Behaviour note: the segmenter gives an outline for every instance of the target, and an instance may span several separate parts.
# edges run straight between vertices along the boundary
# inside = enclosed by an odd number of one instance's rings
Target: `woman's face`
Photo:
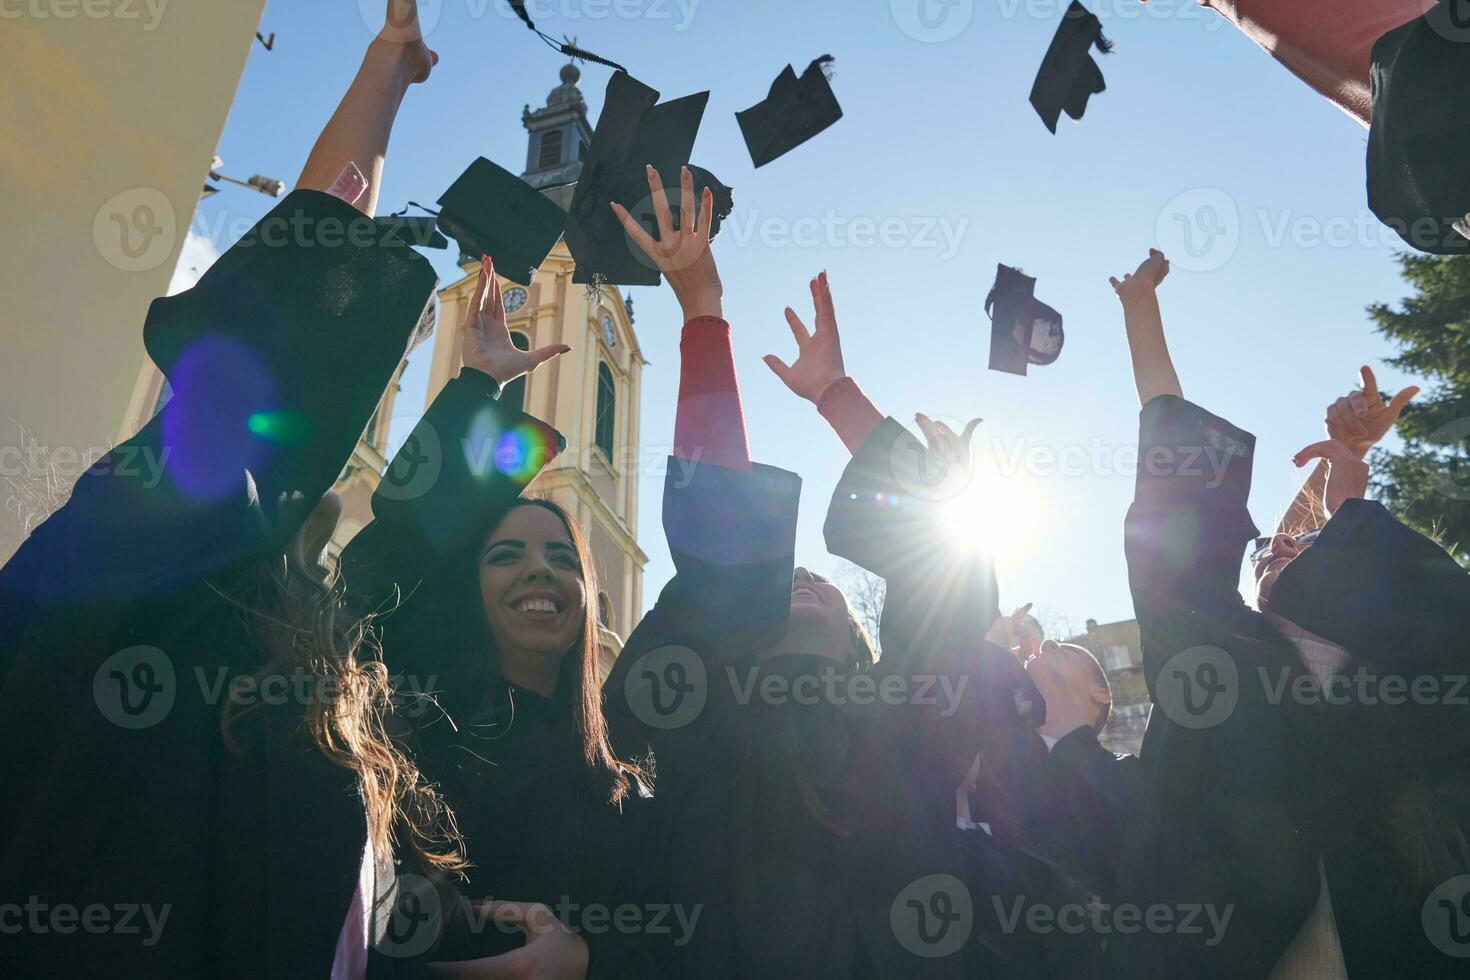
[[[515,507],[487,537],[481,551],[479,570],[480,591],[487,621],[499,651],[560,657],[575,645],[585,622],[588,594],[579,556],[565,525],[556,514],[540,506],[522,505]]]
[[[1275,534],[1263,554],[1255,561],[1253,571],[1256,582],[1258,605],[1268,601],[1272,589],[1281,572],[1297,557],[1310,546],[1310,542],[1304,545],[1298,542],[1295,536],[1287,534]]]
[[[824,653],[829,651],[840,652],[842,660],[850,655],[850,615],[845,596],[840,590],[824,577],[799,566],[795,569],[791,594],[789,636],[798,639],[807,652]]]

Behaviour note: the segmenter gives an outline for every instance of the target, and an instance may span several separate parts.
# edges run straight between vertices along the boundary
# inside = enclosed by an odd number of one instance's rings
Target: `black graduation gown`
[[[954,796],[978,749],[977,727],[994,704],[972,686],[951,710],[934,694],[856,704],[850,670],[823,658],[797,655],[758,660],[755,655],[784,636],[790,606],[799,477],[759,464],[749,474],[706,464],[665,485],[663,520],[677,573],[629,640],[604,688],[615,742],[623,753],[654,748],[658,779],[654,805],[663,879],[672,902],[702,911],[692,942],[674,950],[665,975],[679,977],[929,977],[969,975],[975,960],[974,896],[950,894],[938,905],[937,891],[964,887],[962,845],[954,826]],[[937,678],[953,683],[974,670],[973,657],[999,611],[993,576],[985,560],[948,561],[933,508],[905,491],[925,449],[897,423],[888,419],[859,450],[833,496],[826,528],[828,548],[887,578],[882,637],[884,656],[866,678],[877,691],[888,679]],[[836,676],[839,695],[796,697],[799,683]],[[1017,692],[1006,688],[997,697],[1004,710],[1016,713]],[[961,926],[946,917],[964,903]]]
[[[299,190],[288,197],[188,292],[154,302],[145,332],[151,356],[170,374],[175,394],[157,418],[78,480],[67,503],[35,531],[0,573],[0,737],[9,756],[0,821],[0,897],[74,913],[4,937],[3,969],[14,976],[322,976],[328,974],[361,868],[367,825],[355,774],[330,764],[271,707],[240,726],[251,747],[243,756],[225,750],[219,717],[232,679],[259,670],[262,655],[246,634],[240,613],[208,587],[229,588],[242,567],[282,553],[312,506],[333,483],[397,364],[435,285],[431,268],[397,239],[374,236],[370,245],[301,247],[256,237],[268,222],[349,222],[362,216],[328,195]],[[250,417],[265,408],[302,424],[283,440],[253,435]],[[152,937],[138,906],[168,912],[160,933]],[[144,452],[164,462],[161,480],[139,464]],[[113,929],[87,928],[104,910]],[[278,502],[297,493],[302,505]]]
[[[1294,647],[1240,598],[1237,585],[1244,548],[1257,532],[1246,510],[1254,437],[1180,398],[1160,396],[1142,409],[1137,494],[1125,528],[1130,581],[1142,635],[1145,674],[1155,705],[1140,753],[1146,785],[1124,864],[1127,887],[1135,901],[1234,907],[1223,939],[1211,948],[1202,935],[1158,934],[1135,937],[1134,961],[1155,974],[1233,978],[1266,977],[1301,928],[1319,898],[1318,858],[1322,859],[1348,971],[1351,976],[1457,976],[1463,966],[1431,946],[1419,918],[1429,888],[1416,884],[1393,840],[1392,804],[1430,778],[1462,783],[1464,770],[1454,751],[1411,738],[1425,714],[1444,724],[1446,713],[1280,695],[1281,685],[1308,682]],[[1465,604],[1466,577],[1429,553],[1437,548],[1399,525],[1375,504],[1349,503],[1330,520],[1317,544],[1281,574],[1272,607],[1298,624],[1344,644],[1360,664],[1379,670],[1413,656],[1388,638],[1425,636],[1424,618],[1452,618]],[[1443,666],[1464,655],[1443,635],[1419,663]],[[1341,625],[1366,618],[1377,620],[1373,630],[1343,631]],[[1320,613],[1358,611],[1334,627]],[[1425,772],[1425,754],[1435,757],[1433,772]]]
[[[543,903],[587,940],[591,957],[588,976],[596,980],[648,975],[645,947],[656,943],[637,930],[617,927],[613,917],[623,905],[641,908],[644,838],[639,817],[646,802],[636,786],[619,805],[585,779],[566,704],[508,684],[488,664],[476,567],[480,542],[512,507],[546,460],[538,451],[561,443],[550,427],[497,401],[499,386],[483,372],[466,368],[441,391],[395,458],[373,500],[375,519],[343,552],[343,573],[351,592],[365,605],[379,605],[397,588],[403,599],[383,621],[384,659],[404,696],[403,735],[426,779],[438,785],[454,813],[471,867],[457,889],[470,901],[505,900]],[[448,961],[500,954],[523,945],[524,936],[460,905],[441,920],[425,921],[426,928],[445,927],[433,954]],[[438,703],[412,700],[416,692],[434,692]]]
[[[1044,851],[1066,872],[1101,896],[1116,895],[1119,864],[1130,821],[1142,787],[1138,757],[1114,754],[1100,745],[1092,728],[1085,725],[1058,740],[1044,760],[1036,779],[1037,800],[1031,825]]]

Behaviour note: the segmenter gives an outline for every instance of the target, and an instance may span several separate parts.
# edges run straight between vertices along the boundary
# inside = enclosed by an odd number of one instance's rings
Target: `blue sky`
[[[1024,472],[1007,491],[1017,544],[1000,561],[1003,603],[1034,601],[1053,622],[1131,617],[1121,541],[1138,415],[1119,308],[1107,278],[1133,269],[1154,243],[1170,249],[1175,271],[1163,289],[1164,317],[1186,396],[1259,436],[1253,511],[1264,529],[1288,502],[1300,477],[1289,457],[1319,435],[1324,405],[1351,387],[1359,364],[1373,362],[1386,389],[1407,381],[1379,364],[1393,349],[1372,331],[1364,306],[1404,295],[1393,258],[1398,242],[1366,212],[1363,166],[1366,133],[1194,0],[1096,0],[1092,5],[1118,49],[1101,61],[1109,90],[1094,98],[1084,121],[1049,135],[1027,101],[1031,83],[1066,4],[1058,0],[572,0],[532,0],[537,25],[618,61],[667,98],[712,91],[694,159],[736,189],[736,212],[717,246],[754,457],[805,477],[799,560],[825,571],[834,567],[819,534],[826,502],[848,455],[810,406],[792,397],[759,360],[766,353],[795,356],[782,306],[808,307],[807,279],[825,267],[832,281],[849,371],[883,410],[908,424],[917,410],[938,418],[984,417],[977,443],[1002,472]],[[394,135],[382,202],[386,213],[410,199],[431,203],[477,154],[519,171],[526,157],[521,106],[542,106],[564,60],[513,20],[505,0],[438,0],[425,6],[440,64],[430,81],[410,93]],[[254,46],[218,149],[230,174],[294,178],[381,18],[382,0],[303,4],[268,0],[261,29],[277,34],[274,52]],[[847,115],[830,131],[761,170],[753,170],[732,113],[760,100],[779,70],[829,52],[837,57],[834,87]],[[986,371],[988,321],[980,308],[999,261],[1039,277],[1038,296],[1066,315],[1067,345],[1058,363],[1022,379]],[[678,310],[667,288],[632,290],[645,357],[642,427],[645,451],[669,446],[676,389]],[[272,202],[234,187],[203,202],[195,221],[223,248]],[[672,574],[657,515],[662,474],[650,470],[641,479],[646,605]],[[428,356],[421,350],[411,366],[398,414],[421,410]],[[595,121],[609,71],[585,65],[581,86]],[[448,254],[431,254],[446,282],[458,274]],[[929,29],[915,17],[918,3],[927,3]]]

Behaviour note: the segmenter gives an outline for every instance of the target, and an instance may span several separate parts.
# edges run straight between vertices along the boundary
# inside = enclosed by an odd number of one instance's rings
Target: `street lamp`
[[[218,172],[223,165],[222,159],[215,155],[208,175],[211,180],[226,182],[251,189],[274,198],[280,197],[284,192],[285,186],[283,181],[258,175],[254,175],[245,180],[233,178]],[[208,196],[217,192],[219,188],[205,184],[201,196]]]

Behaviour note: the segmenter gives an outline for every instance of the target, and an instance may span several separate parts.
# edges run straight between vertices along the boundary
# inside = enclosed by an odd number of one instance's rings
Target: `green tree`
[[[1404,278],[1414,290],[1398,310],[1379,303],[1368,310],[1379,331],[1393,341],[1401,352],[1388,363],[1427,380],[1426,391],[1406,407],[1396,429],[1405,442],[1402,451],[1375,450],[1372,460],[1375,474],[1374,487],[1379,499],[1405,522],[1440,541],[1463,564],[1470,564],[1470,455],[1465,451],[1470,434],[1470,256],[1439,257],[1407,253],[1399,258]]]

